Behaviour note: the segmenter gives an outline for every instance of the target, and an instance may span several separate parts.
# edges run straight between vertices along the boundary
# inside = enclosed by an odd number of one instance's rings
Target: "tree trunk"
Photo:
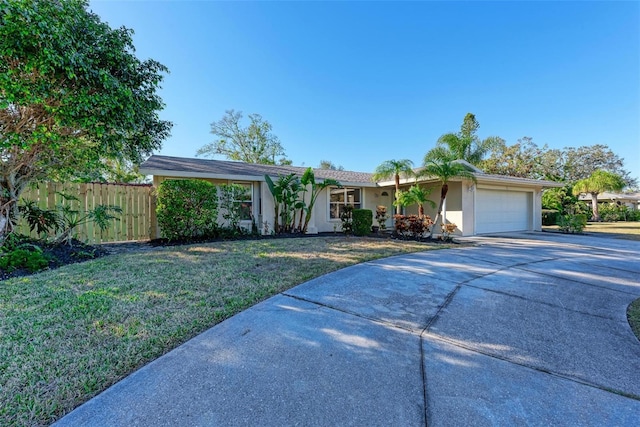
[[[441,189],[441,197],[436,216],[429,235],[430,240],[433,236],[434,231],[437,224],[437,222],[440,218],[445,199],[448,191],[448,184],[444,183]]]
[[[592,220],[595,221],[600,221],[599,210],[597,201],[597,197],[598,193],[589,193],[591,194],[592,202],[592,215],[593,213]]]
[[[396,209],[396,213],[397,215],[401,215],[401,211],[402,207],[399,203],[397,203],[400,191],[400,178],[399,174],[395,174],[395,191]]]
[[[277,234],[279,233],[279,204],[276,200],[275,202],[274,213],[275,214],[274,221],[274,233]]]
[[[424,216],[424,209],[423,204],[419,203],[418,206],[419,211],[418,212],[420,218],[423,218]]]

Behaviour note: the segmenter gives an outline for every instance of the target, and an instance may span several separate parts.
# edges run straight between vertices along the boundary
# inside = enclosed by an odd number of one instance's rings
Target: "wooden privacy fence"
[[[150,184],[77,183],[40,183],[37,187],[31,188],[22,193],[21,199],[36,201],[41,209],[55,209],[57,205],[63,204],[68,205],[82,214],[99,205],[111,205],[118,206],[122,209],[122,213],[115,213],[119,220],[112,220],[109,228],[102,231],[91,221],[78,227],[75,237],[79,240],[90,244],[112,242],[146,240],[151,239],[152,231],[156,229],[155,212],[155,198]],[[37,233],[30,233],[29,227],[24,220],[20,219],[18,225],[18,231],[38,238]],[[60,193],[74,197],[79,200],[65,200]]]

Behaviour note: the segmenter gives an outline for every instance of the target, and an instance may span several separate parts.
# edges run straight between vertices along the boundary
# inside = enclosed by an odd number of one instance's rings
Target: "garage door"
[[[476,222],[475,226],[476,234],[481,234],[499,232],[530,230],[531,205],[531,193],[527,192],[480,189],[476,191]]]

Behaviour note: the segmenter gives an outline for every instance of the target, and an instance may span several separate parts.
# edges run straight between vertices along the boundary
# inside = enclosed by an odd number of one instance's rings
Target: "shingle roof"
[[[149,175],[186,176],[194,177],[231,179],[229,178],[249,179],[257,181],[264,181],[264,175],[275,177],[292,173],[301,176],[307,168],[293,166],[253,164],[241,162],[153,155],[140,165],[141,173]],[[316,179],[334,179],[344,184],[367,186],[373,187],[378,185],[372,180],[372,173],[318,169],[313,168]],[[546,187],[560,187],[562,183],[499,175],[486,174],[481,172],[473,173],[480,182],[509,183],[517,185],[532,185]],[[383,185],[392,185],[391,181],[383,183]]]
[[[184,172],[203,176],[210,175],[214,177],[227,176],[246,176],[255,177],[261,181],[266,174],[272,177],[294,173],[301,176],[308,167],[254,164],[241,162],[203,159],[175,157],[157,155],[153,155],[140,165],[140,171],[144,174],[161,175],[161,171]],[[315,179],[334,179],[344,183],[357,183],[373,185],[372,174],[359,172],[319,169],[314,169]]]

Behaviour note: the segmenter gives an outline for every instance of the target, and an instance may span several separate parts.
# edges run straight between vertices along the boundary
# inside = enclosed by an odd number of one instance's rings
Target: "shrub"
[[[441,229],[442,229],[442,233],[441,238],[443,241],[452,241],[452,237],[451,236],[455,231],[457,228],[456,224],[452,223],[447,223],[449,224],[442,224]]]
[[[373,220],[373,214],[371,210],[367,209],[353,209],[352,215],[353,225],[353,231],[355,235],[360,236],[368,235],[371,231]]]
[[[558,220],[558,224],[560,229],[563,233],[581,233],[586,225],[587,216],[584,214],[580,214],[578,215],[565,215],[559,216]]]
[[[557,223],[557,218],[559,213],[557,210],[547,209],[543,209],[542,212],[542,225],[547,226],[556,225]]]
[[[350,205],[345,205],[342,210],[340,214],[340,218],[342,223],[342,229],[343,233],[348,235],[353,233],[353,219],[352,215],[354,208]]]
[[[218,211],[217,189],[213,184],[200,180],[166,180],[161,183],[157,190],[157,206],[156,210],[158,223],[161,229],[162,236],[171,239],[206,237],[216,236],[218,229],[217,219]]]
[[[576,214],[572,216],[576,218],[574,219],[579,222],[582,226],[582,228],[586,227],[588,219],[588,215],[586,214]]]
[[[376,215],[375,217],[381,231],[385,231],[386,229],[386,221],[388,218],[387,213],[387,209],[385,206],[381,205],[376,207]]]
[[[406,239],[411,237],[417,240],[421,239],[424,235],[424,233],[429,231],[431,226],[433,226],[433,220],[428,216],[408,215],[410,216],[400,215],[394,215],[395,225],[395,231],[397,236]]]
[[[640,221],[640,210],[638,209],[629,209],[628,214],[627,220],[630,221]]]
[[[31,272],[35,272],[47,268],[49,264],[49,260],[46,258],[41,249],[32,245],[28,248],[24,247],[11,250],[5,253],[0,259],[0,268],[10,272],[20,268],[25,268]]]
[[[113,213],[122,213],[122,209],[118,206],[108,205],[96,205],[93,209],[83,210],[73,206],[70,202],[79,202],[78,198],[72,195],[61,193],[56,193],[64,199],[62,203],[56,205],[56,208],[52,210],[39,208],[38,204],[34,201],[22,200],[22,205],[18,207],[21,214],[22,214],[30,228],[31,232],[37,232],[41,238],[46,238],[47,235],[56,233],[55,242],[60,243],[65,242],[71,246],[78,228],[83,225],[93,222],[101,231],[105,231],[110,225],[112,220],[119,220]]]
[[[625,221],[632,221],[636,220],[636,215],[633,210],[624,205],[618,205],[614,203],[602,203],[598,205],[599,213],[602,220],[606,222]]]

